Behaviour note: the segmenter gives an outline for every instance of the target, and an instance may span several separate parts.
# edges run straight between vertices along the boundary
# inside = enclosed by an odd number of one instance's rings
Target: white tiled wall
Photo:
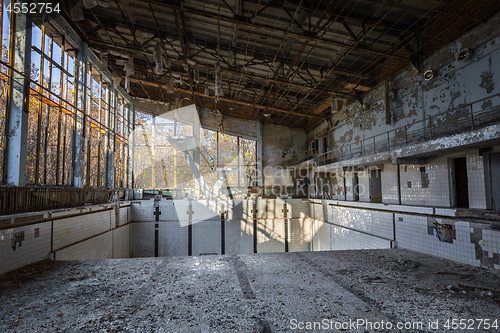
[[[294,218],[289,220],[289,252],[312,251],[311,245],[312,235],[312,224],[313,220],[310,218]]]
[[[242,220],[232,220],[226,221],[225,228],[225,243],[226,247],[225,252],[227,254],[246,254],[253,253],[253,220],[249,219]]]
[[[397,172],[397,165],[389,164],[384,164],[383,172],[382,170],[381,174],[382,196],[382,202],[388,204],[398,204],[398,195]]]
[[[115,217],[114,210],[105,210],[107,211],[98,212],[54,221],[54,249],[59,249],[75,243],[82,240],[104,232],[112,229],[115,225],[114,221]]]
[[[394,235],[393,220],[393,213],[383,212],[353,208],[345,208],[347,207],[329,205],[328,209],[331,222],[336,225],[342,226],[385,238],[392,240]]]
[[[202,221],[193,224],[193,242],[192,255],[196,255],[214,253],[220,255],[221,253],[221,222],[219,217],[218,221],[214,220]]]
[[[387,240],[377,237],[372,236],[352,230],[340,227],[335,226],[331,226],[330,230],[331,240],[331,250],[349,250],[372,249],[384,249],[391,248],[391,242]]]
[[[188,239],[188,227],[183,227],[177,222],[159,222],[159,256],[177,256],[188,255],[188,249],[187,245]],[[154,241],[144,245],[150,247],[152,252],[154,253]],[[138,226],[142,225],[141,223],[137,223]],[[152,224],[153,229],[154,224]],[[133,238],[135,239],[135,235]],[[135,223],[131,224],[134,225]]]
[[[132,246],[132,253],[133,257],[153,257],[155,253],[154,254],[155,230],[155,222],[131,222]],[[170,222],[157,222],[163,226],[164,224],[168,225]],[[163,233],[159,234],[159,239],[163,237]],[[178,221],[173,223],[174,224],[179,225]],[[186,233],[186,243],[187,241],[187,231]]]
[[[113,205],[98,205],[84,208],[66,209],[52,212],[52,216],[57,217],[74,215],[70,217],[13,228],[0,230],[0,274],[19,268],[33,262],[48,258],[51,251],[51,238],[53,239],[52,246],[52,254],[58,260],[100,258],[119,258],[128,257],[130,253],[129,238],[129,229],[126,223],[130,215],[130,207],[120,207],[118,216]],[[19,232],[24,232],[24,240],[13,248],[13,235]],[[33,213],[12,215],[14,220],[18,221]],[[47,211],[42,214],[36,213],[47,217],[51,216]],[[117,229],[115,221],[117,215],[119,225]]]
[[[320,220],[314,219],[312,225],[312,251],[330,251],[330,224],[324,222]]]
[[[450,207],[450,187],[449,178],[448,161],[446,157],[439,157],[428,160],[429,164],[416,165],[414,164],[400,165],[401,199],[401,203],[404,205],[429,206],[446,207]],[[420,168],[425,168],[425,172],[428,176],[429,183],[428,188],[422,188],[422,177]]]
[[[284,219],[269,219],[263,220],[257,220],[257,253],[285,252],[285,236]]]
[[[453,243],[443,242],[438,239],[436,231],[429,227],[430,222],[427,217],[416,217],[412,215],[396,214],[396,237],[399,247],[430,254],[464,263],[479,266],[490,268],[500,269],[500,231],[491,229],[491,225],[486,223],[477,223],[444,219],[435,219],[439,224],[449,224],[453,225],[455,236]]]
[[[40,260],[46,259],[50,249],[51,226],[50,221],[29,226],[0,230],[0,274],[10,271]],[[12,243],[13,234],[24,231],[24,242],[23,240],[20,247],[18,243],[13,250]],[[38,229],[39,236],[35,239],[35,229]]]
[[[309,211],[309,206],[310,204],[308,199],[288,199],[286,200],[289,205],[288,210],[289,208],[289,211],[287,217],[290,218],[303,218],[307,216]]]
[[[105,259],[112,258],[113,255],[112,250],[113,249],[112,242],[112,232],[108,232],[82,242],[77,243],[74,245],[66,247],[56,252],[55,256],[56,260],[77,260],[100,259]]]

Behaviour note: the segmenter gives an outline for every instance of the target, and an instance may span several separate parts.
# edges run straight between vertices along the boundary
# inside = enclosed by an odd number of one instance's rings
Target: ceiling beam
[[[206,11],[201,11],[186,7],[180,7],[168,0],[165,2],[160,2],[149,0],[137,0],[140,2],[146,3],[161,7],[172,9],[192,15],[200,16],[229,23],[236,24],[259,30],[264,30],[289,36],[314,42],[321,44],[325,44],[360,53],[379,57],[395,59],[408,62],[412,62],[410,58],[403,57],[376,51],[365,49],[355,46],[353,46],[339,42],[328,40],[311,35],[306,30],[301,34],[261,24],[256,24],[250,19],[246,17],[236,15],[232,18],[210,13]]]
[[[297,116],[318,119],[323,119],[325,118],[312,114],[305,114],[293,111],[272,107],[268,107],[263,105],[259,105],[248,102],[231,99],[223,97],[220,97],[220,101],[251,107],[259,109],[266,109],[272,111],[283,113],[290,114]],[[154,83],[148,81],[130,78],[130,82],[146,85],[152,86],[157,88],[164,89],[163,85]],[[201,97],[212,99],[216,98],[213,96],[206,96],[199,92],[192,91],[185,89],[175,88],[181,93],[192,95],[190,94],[195,94]]]
[[[218,45],[217,41],[214,41],[198,39],[194,36],[190,36],[190,43],[203,49],[205,48],[212,51],[217,52],[219,46],[221,51],[230,52],[243,55],[248,58],[254,58],[257,60],[273,60],[274,56],[267,50],[259,50],[252,47],[251,49],[240,46],[221,43]],[[352,77],[360,77],[365,78],[369,76],[368,74],[362,74],[338,69],[331,72],[334,74]],[[328,70],[325,66],[309,62],[304,62],[303,68],[306,68],[312,70]],[[140,26],[138,30],[157,35],[158,33],[155,27],[148,27],[146,22]],[[168,34],[173,38],[181,39],[179,33],[175,31],[169,31]],[[277,59],[289,65],[282,56]],[[121,22],[114,22],[115,26]],[[114,19],[106,17],[109,21]],[[103,45],[103,47],[109,47],[109,45]]]
[[[352,11],[344,15],[341,10],[335,10],[330,13],[330,16],[335,16],[339,18],[340,23],[345,20],[358,23],[364,23],[368,25],[377,24],[378,27],[386,28],[387,29],[386,33],[397,36],[402,32],[411,32],[416,31],[416,28],[412,26],[402,24],[399,22],[390,22],[386,20],[383,20],[379,22],[375,19],[362,15],[353,13]],[[270,2],[269,6],[273,8],[280,8],[285,5],[292,6],[296,6],[300,5],[304,8],[314,8],[318,12],[324,12],[326,9],[326,5],[318,2],[311,3],[311,1],[295,0],[275,0]]]
[[[295,83],[272,79],[263,77],[245,72],[222,68],[223,72],[231,74],[245,77],[266,82],[272,82],[280,84],[298,88],[304,90],[313,90],[320,93],[324,93],[331,94],[331,93],[320,87],[315,88]],[[92,45],[99,45],[104,47],[109,45],[100,41],[93,40],[89,40],[89,43],[92,49]],[[343,93],[334,93],[334,95],[344,97],[358,97],[350,94]],[[214,67],[210,65],[199,63],[198,66],[202,68],[214,69]],[[116,48],[125,51],[130,50],[124,46],[116,45]],[[370,78],[359,74],[352,74],[353,77],[362,78]],[[169,58],[175,62],[184,63],[186,60],[179,59],[175,59]],[[143,51],[143,53],[149,56],[153,56],[151,52]],[[331,73],[338,74],[335,72],[342,72],[333,70]]]

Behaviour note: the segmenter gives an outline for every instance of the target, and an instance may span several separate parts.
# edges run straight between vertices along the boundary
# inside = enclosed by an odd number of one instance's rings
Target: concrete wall
[[[258,135],[258,122],[254,120],[249,120],[226,116],[223,116],[222,119],[224,130],[227,134],[237,135],[250,138],[257,139]],[[218,130],[221,117],[217,117],[207,109],[203,109],[200,115],[200,121],[201,125],[205,128],[209,128],[213,130]]]
[[[2,227],[12,223],[12,228],[3,228],[0,232],[0,274],[16,269],[37,261],[53,257],[57,260],[72,260],[126,258],[130,256],[129,222],[131,217],[130,206],[117,207],[111,204],[81,208],[11,215],[2,219]]]
[[[290,128],[282,126],[264,123],[262,132],[263,148],[263,167],[291,166],[296,164],[305,157],[303,154],[306,149],[307,133],[303,130]]]
[[[500,32],[497,27],[500,23],[500,13],[486,23],[482,24],[422,61],[421,65],[424,70],[431,69],[437,72],[433,80],[424,81],[422,75],[415,75],[413,69],[409,66],[393,78],[393,86],[396,96],[390,106],[394,113],[393,124],[386,124],[384,102],[385,83],[379,84],[362,98],[362,103],[367,103],[368,109],[364,112],[357,102],[350,103],[345,113],[340,112],[331,117],[331,124],[335,127],[333,134],[328,132],[328,126],[323,122],[308,133],[308,142],[328,136],[331,148],[340,147],[407,125],[409,131],[422,128],[425,124],[418,122],[432,115],[432,122],[439,129],[450,131],[454,129],[461,130],[461,127],[454,123],[452,118],[467,115],[470,110],[467,104],[482,100],[472,106],[475,113],[500,104]],[[472,55],[470,60],[459,62],[456,57],[460,50],[466,47],[472,49]],[[391,139],[404,134],[400,132],[392,132]]]

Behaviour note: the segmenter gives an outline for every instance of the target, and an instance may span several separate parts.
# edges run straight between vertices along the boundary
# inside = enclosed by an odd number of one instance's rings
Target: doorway
[[[455,177],[454,175],[455,189],[455,200],[457,208],[469,208],[468,187],[467,168],[466,157],[462,157],[460,158],[456,158],[453,160],[454,164],[454,171]]]
[[[500,212],[500,154],[490,154],[490,171],[491,187],[492,209]]]
[[[373,169],[375,170],[371,170],[370,185],[370,194],[371,202],[376,203],[382,203],[382,198],[381,177],[381,169]]]
[[[359,201],[359,180],[358,173],[356,172],[354,172],[353,177],[353,181],[354,197],[354,201]]]

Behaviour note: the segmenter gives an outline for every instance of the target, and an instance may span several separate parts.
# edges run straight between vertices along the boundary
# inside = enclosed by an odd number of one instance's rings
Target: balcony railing
[[[435,115],[426,117],[420,121],[393,129],[350,144],[340,146],[336,146],[330,151],[315,156],[311,154],[311,150],[308,150],[310,156],[313,158],[317,165],[323,165],[368,155],[384,152],[393,149],[411,145],[462,132],[479,128],[496,123],[500,120],[500,94],[496,94],[489,97],[478,100],[469,104],[447,110]]]

